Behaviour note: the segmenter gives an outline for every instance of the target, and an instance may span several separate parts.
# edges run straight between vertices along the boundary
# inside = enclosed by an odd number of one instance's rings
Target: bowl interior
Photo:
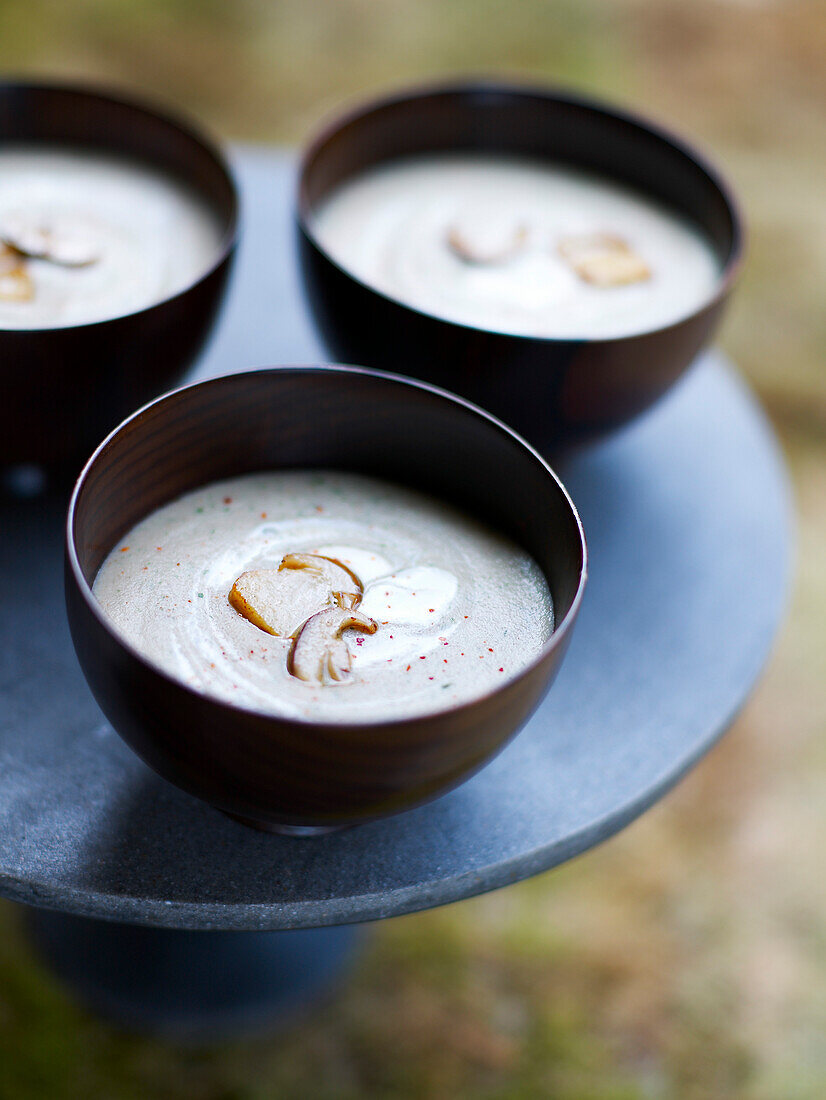
[[[237,216],[237,193],[222,154],[206,137],[196,132],[187,125],[138,102],[125,100],[90,88],[46,84],[2,83],[0,87],[0,142],[11,144],[59,144],[137,160],[165,173],[196,192],[207,204],[218,220],[223,232],[223,244],[215,262],[225,253],[234,236]]]
[[[109,549],[139,520],[169,500],[212,481],[259,470],[296,467],[350,470],[412,486],[447,500],[513,538],[532,554],[547,576],[555,606],[557,628],[574,605],[584,580],[584,541],[578,517],[562,485],[539,456],[505,426],[457,398],[418,383],[352,368],[306,367],[250,371],[186,387],[155,402],[129,419],[99,448],[80,477],[70,513],[70,555],[89,589]]]
[[[481,83],[410,92],[373,103],[333,123],[310,145],[303,161],[299,190],[299,216],[312,236],[312,210],[343,181],[375,165],[401,157],[437,152],[486,151],[552,161],[606,176],[654,198],[695,223],[709,237],[724,271],[739,255],[741,231],[732,198],[712,170],[678,140],[642,120],[578,97],[523,87]]]

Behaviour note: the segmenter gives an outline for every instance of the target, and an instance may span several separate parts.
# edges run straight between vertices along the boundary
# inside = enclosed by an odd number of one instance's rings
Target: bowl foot
[[[303,838],[321,836],[351,828],[352,826],[344,824],[339,824],[316,826],[307,826],[278,823],[240,815],[225,811],[226,815],[239,823],[257,830],[274,834]]]

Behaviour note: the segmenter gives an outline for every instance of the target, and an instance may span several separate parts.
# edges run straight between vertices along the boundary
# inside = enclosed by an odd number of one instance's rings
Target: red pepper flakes
[[[500,667],[499,670],[501,672],[505,671],[504,670],[503,667]]]
[[[419,659],[425,660],[426,658],[426,656],[425,655],[421,655]]]
[[[125,552],[127,551],[131,548],[127,545],[120,548],[120,552]]]
[[[432,676],[428,677],[428,679],[432,681],[434,678],[435,677]]]
[[[430,612],[428,613],[434,613],[435,609],[431,608],[427,610]]]
[[[494,652],[493,648],[489,647],[488,648],[488,652],[492,653]]]
[[[267,514],[266,512],[262,512],[259,516],[263,519],[267,519]]]
[[[411,665],[408,665],[406,669],[406,671],[410,671],[411,669]]]
[[[323,512],[323,507],[319,505],[315,505],[315,510],[319,513]]]
[[[232,502],[232,498],[228,496],[227,496],[223,498],[223,503],[226,505],[230,505]]]

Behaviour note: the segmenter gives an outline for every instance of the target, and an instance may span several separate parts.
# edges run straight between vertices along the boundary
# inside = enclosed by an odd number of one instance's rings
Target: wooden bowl
[[[346,367],[284,367],[240,373],[184,387],[149,404],[114,431],[89,460],[76,484],[68,513],[66,583],[68,615],[77,655],[96,699],[116,730],[151,767],[176,785],[246,822],[287,831],[336,827],[391,814],[436,797],[476,771],[518,731],[546,693],[562,659],[582,597],[586,574],[586,548],[580,520],[561,482],[540,457],[507,427],[454,395],[403,378]],[[555,606],[557,627],[538,658],[513,679],[473,701],[412,719],[336,724],[269,716],[219,701],[173,680],[115,634],[90,588],[107,553],[134,524],[171,499],[210,482],[255,471],[294,467],[348,469],[407,484],[452,502],[516,540],[532,554],[547,576]],[[353,433],[352,422],[369,410],[369,432]]]
[[[679,139],[640,118],[570,94],[488,80],[415,89],[372,101],[327,125],[309,144],[301,160],[297,199],[297,223],[300,261],[307,295],[323,340],[336,360],[407,373],[462,394],[503,419],[543,451],[582,442],[618,427],[654,403],[676,381],[713,334],[734,283],[742,251],[741,221],[732,194],[714,169]],[[592,172],[631,187],[665,204],[697,225],[710,241],[720,261],[720,278],[705,304],[674,324],[618,338],[557,339],[504,334],[440,319],[380,293],[334,261],[313,233],[313,211],[341,183],[378,164],[410,155],[460,151],[508,154],[559,163]]]
[[[235,184],[223,154],[207,138],[186,124],[141,104],[82,87],[5,82],[0,85],[0,143],[55,144],[124,157],[165,173],[194,190],[213,210],[223,230],[211,266],[185,290],[152,305],[116,318],[62,327],[30,329],[0,329],[0,398],[9,414],[0,439],[0,465],[38,463],[56,470],[70,468],[73,476],[89,450],[131,410],[176,383],[198,355],[216,317],[236,245],[238,200]]]

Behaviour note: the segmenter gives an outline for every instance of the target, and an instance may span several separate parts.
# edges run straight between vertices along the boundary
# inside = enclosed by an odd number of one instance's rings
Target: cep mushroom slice
[[[236,579],[228,596],[230,605],[253,625],[273,636],[291,637],[309,617],[332,603],[333,594],[329,583],[324,576],[304,570],[284,570],[278,569],[261,569],[244,572]]]
[[[352,610],[358,606],[363,595],[363,586],[359,578],[347,567],[337,559],[314,554],[300,553],[288,553],[282,559],[278,570],[306,570],[312,575],[322,578],[330,585],[333,598],[340,607]]]
[[[20,254],[0,242],[0,301],[24,302],[32,299],[34,295],[34,285]]]
[[[623,238],[605,233],[596,233],[565,237],[559,241],[558,250],[562,257],[582,280],[596,286],[607,288],[622,286],[651,279],[651,271],[645,262]]]
[[[92,240],[78,227],[62,225],[54,227],[42,224],[36,219],[18,212],[0,220],[0,241],[24,257],[43,260],[67,267],[85,267],[99,260],[99,254]]]
[[[288,671],[298,679],[323,684],[345,680],[351,673],[351,655],[342,635],[345,630],[352,629],[373,635],[379,627],[374,620],[356,610],[346,610],[340,607],[332,607],[316,613],[304,624],[295,636],[288,660]]]
[[[473,265],[498,265],[510,261],[523,249],[528,239],[528,229],[524,224],[510,217],[500,217],[486,210],[484,216],[459,218],[448,227],[446,241],[449,248],[463,262]]]

